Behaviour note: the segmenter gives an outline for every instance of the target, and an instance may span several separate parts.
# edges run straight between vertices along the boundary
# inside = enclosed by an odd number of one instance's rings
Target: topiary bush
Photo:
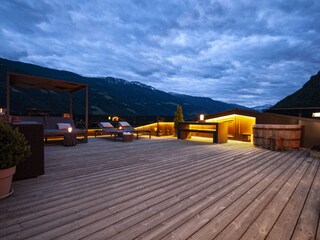
[[[30,145],[29,145],[24,136],[24,135],[19,132],[18,128],[14,129],[8,124],[0,121],[0,169],[4,169],[12,167],[23,161],[31,155]]]
[[[181,122],[185,121],[184,120],[182,109],[183,108],[179,105],[177,105],[177,109],[175,113],[174,114],[174,127],[176,128],[178,127],[178,123]]]

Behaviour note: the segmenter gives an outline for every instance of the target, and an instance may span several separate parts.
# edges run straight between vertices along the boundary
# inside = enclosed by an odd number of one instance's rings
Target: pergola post
[[[89,107],[88,100],[88,85],[86,85],[86,108],[85,113],[86,111],[85,115],[86,113],[85,122],[86,131],[88,131],[88,105]]]
[[[6,93],[7,91],[6,96],[6,115],[8,115],[9,117],[10,113],[10,76],[8,72],[7,74],[7,78]]]
[[[69,97],[69,106],[70,118],[73,118],[73,114],[72,103],[72,92],[70,92]]]

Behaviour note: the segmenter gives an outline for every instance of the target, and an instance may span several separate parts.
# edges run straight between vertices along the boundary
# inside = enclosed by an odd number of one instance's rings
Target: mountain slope
[[[274,105],[271,109],[280,108],[301,108],[316,107],[320,107],[320,72],[318,72],[318,74],[311,77],[309,81],[304,84],[303,87],[294,93],[288,96]]]
[[[212,114],[212,113],[224,111],[228,109],[240,108],[245,109],[251,109],[240,105],[234,104],[230,104],[212,99],[207,97],[197,97],[183,94],[171,93],[170,94],[180,99],[185,103],[189,104],[196,107],[197,111],[198,112],[194,114],[199,116],[199,113],[208,114]],[[215,111],[215,112],[210,111],[210,112],[207,111],[212,109],[216,110]]]
[[[182,106],[185,118],[193,118],[201,113],[208,114],[235,108],[245,108],[245,107],[212,100],[211,98],[194,97],[186,95],[170,94],[138,82],[132,82],[120,79],[110,77],[102,78],[84,77],[74,73],[46,68],[35,65],[12,61],[0,58],[0,93],[0,106],[5,106],[6,87],[6,76],[7,72],[13,72],[26,74],[55,79],[84,83],[89,84],[89,114],[94,115],[109,115],[132,116],[152,115],[159,116],[172,116],[175,111],[178,104]],[[11,109],[13,113],[20,114],[24,114],[27,108],[31,108],[48,109],[51,114],[60,114],[69,111],[68,107],[69,95],[35,89],[25,89],[14,87],[11,91]],[[73,97],[73,110],[75,114],[80,114],[84,112],[84,92],[80,93],[75,93]]]
[[[265,112],[263,111],[267,110],[273,106],[274,105],[268,104],[264,104],[266,105],[256,106],[252,107],[251,109],[252,109],[259,112]]]

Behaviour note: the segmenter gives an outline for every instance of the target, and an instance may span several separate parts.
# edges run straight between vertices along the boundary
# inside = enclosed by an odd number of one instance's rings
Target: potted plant
[[[0,121],[0,199],[10,195],[12,192],[11,188],[12,178],[15,172],[17,164],[25,160],[31,153],[30,146],[23,135],[19,132],[18,128],[14,129],[8,124]]]
[[[175,131],[174,136],[177,136],[178,132],[177,134],[178,130],[178,124],[179,122],[183,122],[184,120],[183,116],[182,107],[179,105],[177,105],[177,109],[175,113],[174,114],[174,129]]]

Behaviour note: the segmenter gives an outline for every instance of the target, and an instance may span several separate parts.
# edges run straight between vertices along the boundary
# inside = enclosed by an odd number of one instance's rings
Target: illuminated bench
[[[226,143],[228,140],[228,122],[219,122],[221,123],[213,122],[179,122],[178,125],[178,131],[177,138],[180,139],[184,139],[191,138],[192,134],[193,133],[197,133],[195,134],[199,136],[204,135],[208,135],[208,134],[212,135],[212,136],[213,143]]]

